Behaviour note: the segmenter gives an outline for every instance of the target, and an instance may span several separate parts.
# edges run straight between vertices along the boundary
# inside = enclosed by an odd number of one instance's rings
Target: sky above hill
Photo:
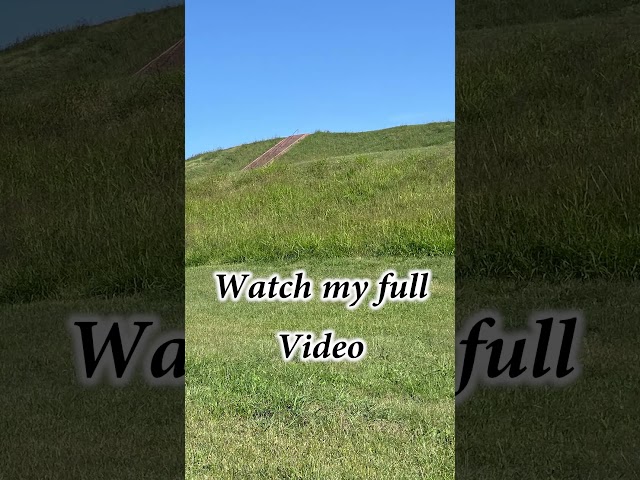
[[[287,0],[230,2],[212,2],[208,0],[188,0],[186,11],[186,156],[263,139],[324,130],[337,131],[366,131],[407,124],[454,120],[455,94],[454,76],[455,72],[454,1],[399,0],[395,2],[376,0],[305,2]]]
[[[17,41],[36,34],[49,32],[53,30],[70,27],[81,23],[96,24],[147,10],[156,10],[165,6],[183,4],[181,0],[113,0],[103,1],[69,0],[54,1],[50,0],[23,0],[19,1],[8,1],[2,8],[2,12],[0,16],[0,49]]]

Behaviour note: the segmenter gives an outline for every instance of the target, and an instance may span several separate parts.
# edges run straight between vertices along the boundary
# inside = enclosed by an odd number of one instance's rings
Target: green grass
[[[107,385],[87,389],[77,382],[71,338],[67,329],[68,316],[79,313],[128,315],[148,312],[160,316],[163,330],[183,328],[184,242],[184,72],[172,71],[144,79],[131,79],[132,74],[184,35],[184,7],[177,7],[129,17],[93,27],[81,27],[39,36],[0,51],[0,150],[2,158],[0,181],[0,338],[0,376],[3,380],[0,427],[4,440],[0,448],[0,478],[133,478],[138,479],[179,478],[185,470],[181,447],[184,437],[184,390],[151,388],[139,377],[124,390]]]
[[[71,84],[78,85],[98,80],[119,79],[133,74],[184,36],[184,6],[178,6],[130,16],[98,25],[74,27],[55,32],[34,36],[0,51],[0,68],[1,74],[0,95],[13,94],[30,96],[38,93],[43,96],[60,90],[61,85]]]
[[[348,133],[315,132],[277,159],[277,163],[285,163],[289,164],[328,159],[358,154],[376,153],[446,144],[453,140],[455,133],[455,124],[450,122],[404,126],[368,132]],[[242,145],[228,149],[223,149],[196,155],[187,160],[186,166],[187,178],[192,179],[201,176],[217,175],[240,170],[283,138],[275,138]]]
[[[456,65],[457,113],[456,204],[457,272],[462,276],[493,276],[527,278],[597,278],[604,277],[638,278],[640,271],[640,206],[640,128],[638,120],[639,91],[628,86],[640,84],[640,46],[638,32],[640,12],[634,2],[620,0],[612,2],[529,2],[526,6],[513,2],[462,2],[457,5],[458,24]]]
[[[279,140],[275,139],[199,155],[186,162],[187,366],[186,389],[186,446],[187,478],[341,479],[352,478],[453,478],[454,377],[453,338],[454,124],[442,123],[349,134],[318,132],[306,138],[269,166],[244,173],[241,169]],[[342,305],[322,303],[217,303],[211,272],[217,268],[252,271],[257,275],[278,272],[283,276],[300,267],[316,280],[340,276],[377,279],[384,270],[395,266],[401,275],[413,267],[434,269],[433,297],[425,304],[391,304],[374,313],[365,306],[351,313]],[[276,330],[320,331],[333,328],[341,338],[363,337],[370,347],[366,358],[357,364],[319,364],[283,363],[275,336]]]
[[[333,258],[349,256],[380,256],[389,255],[418,257],[454,254],[454,149],[452,124],[430,124],[356,134],[338,134],[318,133],[306,138],[270,166],[248,172],[213,172],[222,158],[237,156],[228,161],[239,169],[262,152],[262,148],[249,151],[247,146],[216,154],[218,159],[187,161],[186,262],[189,267],[217,262],[267,261],[306,258]]]
[[[74,367],[75,363],[72,341],[67,329],[68,317],[75,314],[113,314],[152,313],[160,316],[162,331],[185,328],[183,303],[156,296],[55,301],[50,300],[17,305],[0,304],[0,336],[3,340],[0,356],[0,376],[3,380],[3,393],[0,397],[0,426],[4,441],[0,443],[0,478],[48,478],[143,479],[178,478],[184,473],[184,458],[180,449],[180,440],[184,438],[184,390],[179,388],[150,388],[137,372],[132,383],[125,388],[114,388],[108,385],[88,389],[78,383]]]
[[[194,179],[197,177],[203,177],[241,170],[246,165],[279,142],[283,138],[273,138],[275,139],[264,140],[246,144],[226,149],[221,149],[197,155],[187,160],[185,164],[186,174],[188,179]]]
[[[184,35],[183,6],[130,17],[94,27],[80,28],[37,37],[0,52],[0,149],[3,163],[0,210],[0,260],[4,268],[0,281],[0,302],[16,302],[47,298],[129,294],[150,290],[179,291],[183,284],[183,253],[175,246],[183,243],[184,162],[184,71],[171,71],[145,79],[133,79],[130,75]]]
[[[414,259],[410,258],[369,258],[313,259],[295,263],[228,264],[187,268],[186,329],[187,353],[186,373],[186,479],[212,479],[240,478],[357,479],[454,478],[454,407],[453,394],[454,372],[454,281],[453,258]],[[301,267],[315,280],[337,275],[376,279],[384,270],[394,267],[402,275],[414,268],[433,269],[432,296],[426,303],[390,303],[376,313],[363,306],[352,313],[343,306],[313,300],[309,303],[218,303],[211,271],[218,268],[233,271],[252,270],[257,276],[278,272],[284,276]],[[362,337],[368,344],[368,355],[358,363],[323,364],[283,363],[274,334],[280,330],[320,331],[329,328],[342,338]]]
[[[462,479],[565,479],[638,478],[640,471],[636,425],[638,360],[633,340],[638,337],[638,279],[640,253],[639,156],[638,90],[631,86],[640,83],[638,28],[640,17],[637,1],[617,0],[607,2],[563,0],[558,2],[473,1],[463,0],[456,2],[457,41],[456,50],[457,125],[456,162],[456,326],[475,312],[487,308],[500,310],[507,327],[522,328],[532,311],[555,309],[581,309],[587,322],[581,358],[582,376],[566,389],[520,388],[480,389],[456,410],[456,476]]]
[[[580,357],[583,373],[573,384],[562,389],[521,387],[515,388],[479,389],[464,403],[456,408],[456,477],[462,479],[570,479],[637,478],[640,471],[640,458],[637,454],[640,444],[637,433],[637,401],[640,389],[636,380],[640,374],[636,340],[640,334],[639,314],[640,294],[634,282],[601,280],[582,281],[575,280],[552,284],[543,280],[523,281],[486,279],[480,280],[464,280],[456,279],[456,321],[457,327],[475,312],[489,307],[500,311],[504,318],[506,328],[525,328],[528,317],[533,311],[580,309],[587,321]]]
[[[514,0],[478,0],[460,0],[456,5],[456,30],[463,31],[475,29],[498,28],[519,25],[527,25],[541,23],[553,23],[558,21],[629,12],[629,8],[637,8],[637,0],[609,0],[605,2],[598,0],[560,0],[552,2],[545,0],[534,0],[524,3]]]

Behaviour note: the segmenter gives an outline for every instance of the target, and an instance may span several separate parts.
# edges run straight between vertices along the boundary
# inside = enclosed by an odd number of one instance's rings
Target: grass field
[[[305,268],[310,277],[318,279],[335,275],[376,279],[386,268],[395,267],[400,275],[413,268],[431,268],[436,272],[431,289],[433,297],[425,304],[388,304],[378,313],[362,307],[351,313],[342,305],[314,301],[310,304],[216,303],[211,266],[187,269],[187,391],[186,450],[187,478],[299,478],[310,479],[381,478],[453,478],[454,457],[453,350],[454,273],[452,257],[415,260],[397,258],[314,260],[289,264],[227,264],[218,266],[228,271],[253,271],[257,276],[278,272],[284,276],[297,268]],[[283,363],[275,337],[277,330],[320,332],[330,327],[342,338],[362,337],[367,341],[368,355],[359,363],[321,364]]]
[[[3,340],[0,356],[0,376],[3,382],[3,393],[0,397],[0,428],[4,434],[0,446],[0,478],[49,479],[87,478],[106,479],[120,478],[139,479],[177,478],[185,471],[181,451],[184,428],[184,391],[180,389],[158,389],[147,386],[139,376],[126,388],[115,389],[109,385],[87,389],[77,382],[72,344],[66,325],[70,314],[123,314],[150,312],[160,316],[163,330],[184,328],[183,304],[160,296],[131,296],[125,298],[46,301],[15,305],[0,304],[0,336]]]
[[[456,318],[458,324],[480,309],[499,309],[509,327],[522,327],[531,311],[553,308],[582,310],[587,322],[581,358],[583,373],[576,383],[564,390],[520,388],[480,390],[456,410],[456,474],[461,479],[539,478],[564,479],[639,478],[637,433],[632,429],[639,417],[637,398],[638,357],[632,340],[638,337],[637,281],[640,257],[640,225],[638,160],[640,152],[637,85],[640,79],[640,11],[635,0],[502,2],[461,0],[456,3],[457,42],[456,49],[457,114],[456,169]]]
[[[582,375],[575,383],[563,389],[543,388],[520,388],[478,389],[469,400],[456,408],[456,479],[508,479],[516,477],[524,480],[547,479],[636,479],[640,473],[640,458],[637,454],[640,444],[635,426],[639,415],[637,400],[640,390],[637,379],[640,375],[640,358],[635,345],[640,332],[640,293],[635,282],[602,280],[573,280],[554,284],[544,280],[514,281],[490,279],[478,280],[456,280],[456,322],[458,326],[472,314],[486,308],[497,309],[505,317],[505,328],[525,328],[528,317],[533,311],[555,309],[581,309],[586,320],[586,330],[581,348]]]
[[[244,173],[239,170],[275,143],[276,139],[197,156],[186,162],[187,181],[186,226],[186,319],[187,355],[186,396],[186,478],[340,479],[355,478],[453,478],[454,458],[454,362],[452,344],[454,336],[453,185],[454,124],[450,123],[413,126],[354,134],[317,133],[308,137],[268,167]],[[394,266],[402,276],[411,268],[433,269],[432,298],[423,304],[389,304],[376,313],[363,306],[351,313],[342,305],[322,303],[218,303],[211,273],[217,269],[286,275],[301,267],[314,279],[337,276],[377,279],[382,272]],[[362,337],[368,344],[368,355],[359,363],[321,364],[283,363],[275,336],[278,330],[333,331],[342,338]]]
[[[636,279],[640,273],[640,163],[640,125],[637,114],[640,92],[630,86],[640,84],[640,10],[635,1],[589,2],[564,1],[552,2],[540,1],[528,2],[525,9],[517,2],[458,2],[457,7],[457,53],[456,57],[457,125],[456,190],[459,194],[456,208],[457,270],[461,276],[494,276],[528,278],[600,278],[604,276]]]

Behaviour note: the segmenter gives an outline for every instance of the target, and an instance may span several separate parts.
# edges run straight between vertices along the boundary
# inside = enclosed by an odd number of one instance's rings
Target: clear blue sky
[[[0,48],[35,34],[46,33],[54,30],[73,26],[78,23],[83,22],[90,24],[95,24],[149,10],[155,10],[170,5],[177,5],[185,2],[180,0],[105,0],[101,1],[89,0],[6,0],[3,4],[0,16]]]
[[[268,2],[261,0],[233,1],[188,0],[186,4],[186,156],[272,137],[323,130],[336,131],[367,131],[399,125],[454,120],[455,92],[455,47],[454,0],[345,1],[329,0],[313,2],[282,0]]]

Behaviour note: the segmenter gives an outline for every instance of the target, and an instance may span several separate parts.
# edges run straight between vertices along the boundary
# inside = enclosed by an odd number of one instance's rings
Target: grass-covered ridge
[[[452,141],[454,135],[455,125],[452,121],[419,125],[411,125],[372,131],[353,133],[336,133],[319,131],[306,138],[277,160],[278,162],[291,163],[320,160],[340,156],[381,152],[438,145]],[[227,149],[221,149],[196,155],[187,160],[186,167],[188,180],[197,176],[220,174],[239,170],[280,141],[283,138],[275,138],[242,145]]]
[[[178,291],[183,283],[183,256],[179,245],[183,243],[184,113],[184,71],[174,70],[144,79],[130,77],[137,70],[184,35],[184,7],[177,7],[133,16],[92,27],[83,27],[34,38],[0,52],[0,138],[3,172],[0,176],[0,261],[4,267],[0,280],[0,302],[14,302],[53,297],[127,294],[155,289]]]
[[[178,6],[137,14],[96,25],[64,29],[48,34],[35,36],[0,51],[0,94],[31,94],[36,90],[58,90],[59,83],[78,84],[100,80],[119,79],[135,72],[184,36],[184,6]]]
[[[187,161],[186,262],[188,266],[219,262],[286,260],[313,257],[382,256],[389,255],[412,256],[453,255],[454,248],[454,124],[445,123],[401,127],[373,132],[349,134],[317,133],[309,136],[268,167],[247,172],[221,170],[213,174],[215,166],[226,158],[228,166],[239,170],[270,146],[267,141],[254,148],[250,145],[215,153],[210,157]]]

